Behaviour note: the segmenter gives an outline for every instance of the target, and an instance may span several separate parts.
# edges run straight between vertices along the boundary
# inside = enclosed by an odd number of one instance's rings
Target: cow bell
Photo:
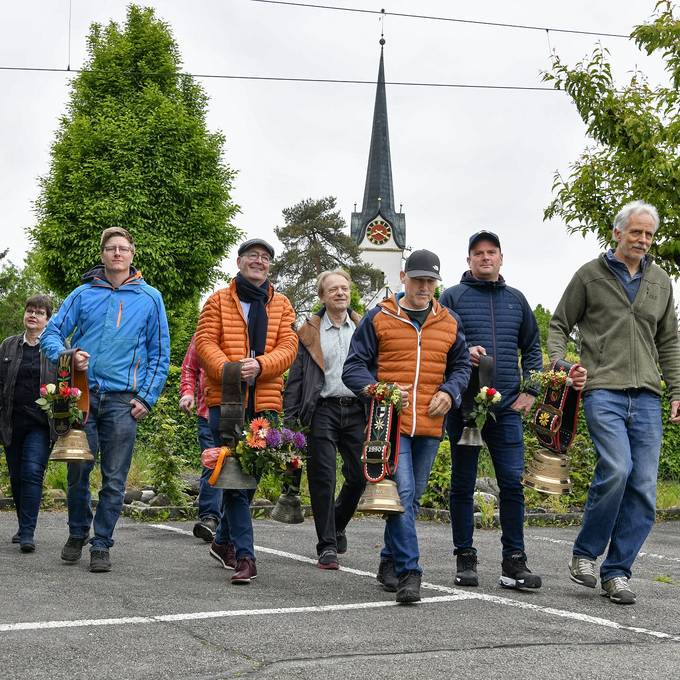
[[[522,477],[522,484],[539,492],[554,495],[563,495],[571,492],[571,482],[569,478],[569,465],[567,456],[554,453],[544,448],[540,448],[534,455],[527,467]]]
[[[89,462],[95,460],[94,456],[89,447],[86,435],[84,430],[72,428],[65,434],[59,435],[52,450],[49,460],[55,461],[72,462]]]
[[[291,524],[298,524],[304,522],[304,514],[302,508],[301,500],[299,495],[291,493],[282,493],[279,497],[271,513],[271,519],[282,523]]]
[[[480,428],[465,426],[463,430],[460,438],[457,444],[463,446],[471,446],[475,447],[482,446],[484,442],[482,437]]]
[[[404,509],[400,501],[396,483],[392,480],[386,478],[378,482],[368,482],[357,506],[357,511],[370,514],[378,514],[382,515],[403,513]]]
[[[257,489],[257,480],[253,477],[244,473],[238,461],[233,456],[225,456],[218,478],[212,486],[215,488],[230,489]]]

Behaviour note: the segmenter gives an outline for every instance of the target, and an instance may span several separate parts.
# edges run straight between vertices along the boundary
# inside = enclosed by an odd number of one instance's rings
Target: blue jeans
[[[199,519],[204,519],[211,518],[219,521],[221,515],[222,495],[222,489],[216,488],[208,483],[208,479],[212,473],[211,469],[203,467],[200,481],[198,503],[198,513]],[[207,419],[199,416],[198,419],[198,439],[201,450],[214,447],[217,445]]]
[[[106,393],[91,392],[89,416],[85,428],[90,449],[99,459],[102,477],[102,486],[99,492],[99,500],[94,518],[94,536],[90,541],[92,550],[110,549],[114,543],[112,536],[123,505],[125,486],[135,444],[137,421],[132,417],[130,401],[135,395],[131,393],[114,392]],[[89,478],[95,462],[68,463],[68,516],[69,532],[71,536],[83,538],[88,535],[93,519]]]
[[[500,492],[499,511],[501,530],[502,556],[506,557],[518,551],[524,551],[524,495],[521,479],[524,468],[524,447],[521,415],[514,410],[506,409],[496,414],[496,421],[489,417],[481,433],[491,456]],[[480,447],[457,446],[463,429],[461,410],[456,410],[447,417],[447,429],[451,445],[452,464],[450,502],[454,555],[463,549],[473,548],[474,516],[474,495]]]
[[[415,520],[419,505],[419,501],[427,486],[431,470],[440,442],[439,438],[419,436],[410,437],[401,434],[399,456],[397,469],[394,475],[401,503],[404,508],[404,513],[388,515],[384,533],[384,546],[381,552],[381,560],[392,560],[397,576],[409,571],[423,572],[419,565],[419,550],[416,532]]]
[[[597,457],[597,461],[587,500],[582,527],[574,545],[573,553],[594,560],[604,553],[609,543],[607,555],[600,569],[601,581],[606,581],[619,575],[630,578],[632,565],[655,520],[657,471],[662,437],[661,408],[660,397],[646,390],[612,390],[598,389],[584,394],[584,412]]]
[[[18,427],[14,425],[12,433],[12,440],[5,450],[13,498],[19,525],[19,536],[22,541],[33,539],[42,497],[43,480],[50,451],[50,433],[48,427]]]
[[[216,531],[215,542],[222,545],[234,543],[237,559],[248,557],[254,558],[254,541],[253,528],[250,505],[256,489],[245,490],[241,489],[222,489],[222,514]],[[220,442],[219,426],[220,406],[214,406],[209,408],[209,422],[215,442]]]

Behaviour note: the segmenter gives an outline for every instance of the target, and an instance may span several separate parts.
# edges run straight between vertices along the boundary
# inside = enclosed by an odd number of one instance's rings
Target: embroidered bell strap
[[[535,432],[539,443],[551,451],[558,454],[565,453],[571,444],[576,432],[581,392],[566,384],[556,389],[547,386],[542,401],[536,410],[533,423]],[[563,360],[557,360],[550,366],[553,371],[563,371],[571,378],[580,364],[573,364]]]
[[[475,405],[475,398],[478,394],[482,386],[493,387],[494,369],[494,357],[487,355],[481,355],[479,358],[479,366],[473,366],[469,383],[467,388],[462,397],[461,408],[462,421],[465,426],[472,427],[476,427],[475,421],[470,421],[471,415]]]
[[[375,483],[381,481],[396,470],[399,448],[399,432],[400,418],[393,405],[372,399],[370,405],[367,429],[367,438],[362,447],[362,460],[364,475],[368,482]]]
[[[215,466],[208,480],[208,482],[211,486],[215,485],[220,475],[222,468],[227,457],[231,456],[231,450],[225,446],[220,447],[220,452],[217,458]]]
[[[219,433],[220,432],[221,445],[234,447],[242,437],[244,425],[244,409],[240,362],[224,362],[222,376],[222,394],[220,408]]]
[[[71,348],[60,354],[57,363],[57,394],[62,386],[78,388],[81,393],[76,405],[82,413],[82,421],[72,424],[70,420],[70,404],[68,398],[59,398],[54,401],[52,410],[54,428],[57,435],[63,435],[69,432],[74,426],[80,429],[86,423],[89,412],[89,392],[87,371],[74,369],[74,357],[79,348]]]

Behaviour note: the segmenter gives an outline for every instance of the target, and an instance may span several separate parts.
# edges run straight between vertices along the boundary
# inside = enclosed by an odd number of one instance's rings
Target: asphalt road
[[[145,524],[123,519],[116,530],[112,573],[89,574],[86,559],[71,567],[61,562],[58,554],[67,534],[65,513],[45,513],[40,516],[35,554],[23,555],[9,540],[16,527],[14,515],[0,512],[0,679],[98,679],[223,678],[386,679],[472,678],[679,678],[680,670],[680,523],[657,524],[637,561],[632,585],[638,594],[638,605],[627,607],[613,604],[592,590],[570,583],[565,570],[576,528],[526,528],[529,565],[545,579],[543,589],[533,594],[500,589],[500,547],[498,530],[479,530],[475,536],[480,558],[480,588],[453,588],[450,526],[432,522],[418,522],[424,573],[423,603],[399,607],[392,596],[378,588],[374,578],[383,524],[379,519],[356,519],[348,529],[349,550],[338,573],[315,568],[313,521],[292,527],[267,520],[255,520],[259,578],[249,586],[231,586],[228,573],[208,556],[207,545],[191,536],[192,523]]]

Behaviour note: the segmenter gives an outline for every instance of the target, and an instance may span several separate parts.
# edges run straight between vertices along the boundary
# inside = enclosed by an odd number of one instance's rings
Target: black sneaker
[[[381,560],[376,578],[386,592],[396,592],[399,582],[399,580],[394,569],[394,563],[390,560]]]
[[[337,554],[346,554],[348,545],[345,531],[336,533],[336,538]]]
[[[12,544],[19,544],[21,539],[20,536],[19,531],[12,536],[11,541]]]
[[[68,563],[75,563],[80,560],[83,546],[88,542],[88,536],[82,538],[70,536],[69,537],[61,552],[61,559]]]
[[[421,573],[417,571],[408,571],[399,576],[396,597],[398,603],[408,604],[417,602],[421,600],[420,592],[421,580]]]
[[[318,559],[317,565],[320,569],[329,570],[337,570],[339,567],[337,553],[334,549],[328,548],[323,550]]]
[[[196,537],[201,539],[206,542],[211,543],[214,539],[218,521],[211,517],[200,519],[193,527],[193,535]]]
[[[31,553],[35,551],[35,543],[33,538],[22,538],[20,542],[20,551],[23,553]]]
[[[479,586],[477,571],[477,553],[473,548],[458,550],[456,557],[456,569],[455,584],[461,586]]]
[[[540,588],[542,584],[541,577],[532,573],[527,566],[527,558],[524,552],[518,551],[509,556],[504,558],[502,562],[502,575],[500,579],[500,585],[505,588],[522,590],[525,589],[536,589]]]
[[[99,573],[107,572],[111,571],[111,564],[109,550],[97,549],[90,552],[90,565],[89,570],[90,572]]]

